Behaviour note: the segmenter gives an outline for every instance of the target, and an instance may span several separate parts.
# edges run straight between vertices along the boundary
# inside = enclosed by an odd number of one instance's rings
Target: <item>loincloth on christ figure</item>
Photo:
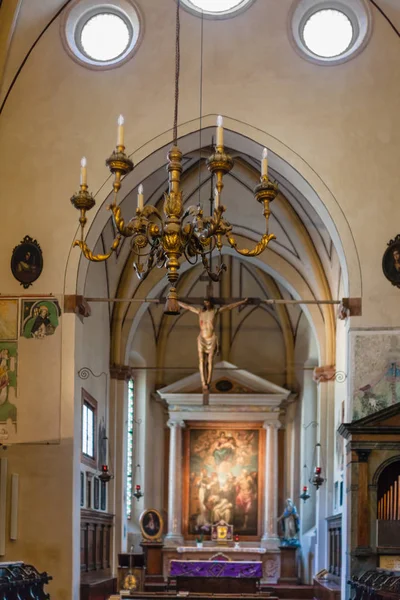
[[[214,334],[209,338],[204,338],[200,333],[197,338],[199,352],[207,354],[214,354],[214,353],[218,354],[219,347],[218,344],[218,337]]]

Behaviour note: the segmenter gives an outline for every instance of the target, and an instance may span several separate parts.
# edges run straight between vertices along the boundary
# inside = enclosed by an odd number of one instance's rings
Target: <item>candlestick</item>
[[[216,140],[216,144],[217,148],[219,147],[223,147],[224,145],[224,137],[223,122],[223,118],[220,114],[217,118],[217,127]]]
[[[123,128],[124,123],[124,119],[123,115],[120,115],[118,119],[118,131],[117,142],[117,146],[124,146],[124,126]]]
[[[267,148],[264,148],[262,153],[261,170],[261,176],[263,177],[267,177],[268,175],[268,152]]]
[[[87,185],[87,161],[85,157],[82,157],[81,161],[80,180],[80,185]]]
[[[143,210],[144,204],[144,189],[142,184],[140,184],[138,190],[137,202],[138,208],[139,210]]]

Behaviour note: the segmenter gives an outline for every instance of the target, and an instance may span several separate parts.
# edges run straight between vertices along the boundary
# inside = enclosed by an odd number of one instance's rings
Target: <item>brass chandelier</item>
[[[267,150],[263,149],[260,181],[254,190],[255,199],[262,204],[266,225],[266,232],[252,249],[240,249],[232,231],[232,225],[223,218],[227,208],[220,203],[223,186],[223,176],[231,171],[234,165],[232,157],[225,151],[223,121],[220,115],[217,120],[216,142],[214,151],[207,160],[207,167],[215,178],[214,205],[212,216],[205,216],[200,205],[184,208],[181,180],[183,155],[177,144],[180,55],[180,22],[179,18],[180,0],[177,0],[176,27],[175,96],[173,135],[173,145],[168,154],[168,192],[164,194],[164,218],[155,206],[144,204],[143,186],[139,185],[136,215],[126,223],[121,215],[121,208],[118,204],[118,196],[122,179],[133,170],[134,164],[125,152],[124,137],[124,120],[121,114],[118,120],[118,135],[116,148],[105,162],[114,177],[112,203],[106,208],[111,211],[117,234],[107,254],[93,254],[84,240],[84,229],[87,222],[86,212],[95,206],[95,201],[88,188],[86,158],[81,161],[80,189],[71,199],[73,206],[80,211],[81,237],[72,244],[78,246],[87,260],[97,262],[106,261],[119,246],[123,237],[131,239],[131,247],[134,258],[133,266],[140,280],[144,279],[154,266],[166,268],[170,286],[164,311],[165,314],[177,315],[180,311],[176,287],[179,276],[180,260],[184,255],[189,262],[200,260],[211,280],[218,281],[225,267],[222,263],[213,273],[209,259],[215,247],[221,252],[223,236],[234,250],[243,256],[254,257],[262,253],[275,235],[268,232],[270,212],[269,203],[274,200],[278,192],[277,184],[269,180]]]

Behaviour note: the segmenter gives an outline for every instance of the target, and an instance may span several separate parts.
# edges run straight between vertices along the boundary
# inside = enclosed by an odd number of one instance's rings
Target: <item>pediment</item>
[[[248,371],[241,369],[226,361],[221,361],[215,365],[208,398],[208,407],[203,406],[203,393],[201,383],[200,374],[196,373],[177,381],[170,385],[158,390],[158,394],[167,404],[170,412],[189,412],[201,408],[202,411],[217,411],[224,413],[231,411],[279,411],[282,404],[290,396],[291,392]]]
[[[400,403],[395,404],[351,423],[343,423],[338,430],[341,435],[347,439],[354,434],[367,434],[372,435],[393,434],[400,435]]]
[[[214,367],[210,388],[210,394],[269,394],[282,396],[286,398],[290,395],[290,391],[275,384],[248,371],[239,368],[233,364],[226,361],[219,361]],[[202,388],[200,375],[198,372],[194,374],[177,381],[157,391],[162,398],[170,394],[202,394]]]

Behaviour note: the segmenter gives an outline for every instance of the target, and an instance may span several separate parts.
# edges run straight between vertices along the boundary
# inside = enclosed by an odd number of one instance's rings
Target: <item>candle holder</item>
[[[306,486],[303,486],[303,491],[301,495],[299,496],[304,502],[304,503],[310,498],[310,494],[308,492],[308,486],[304,485]]]
[[[100,482],[107,483],[112,479],[114,478],[114,475],[111,474],[108,468],[108,465],[102,465],[101,473],[99,475]]]
[[[136,485],[135,488],[135,493],[134,491],[133,495],[139,502],[140,498],[144,495],[141,490],[141,486],[140,485]]]

